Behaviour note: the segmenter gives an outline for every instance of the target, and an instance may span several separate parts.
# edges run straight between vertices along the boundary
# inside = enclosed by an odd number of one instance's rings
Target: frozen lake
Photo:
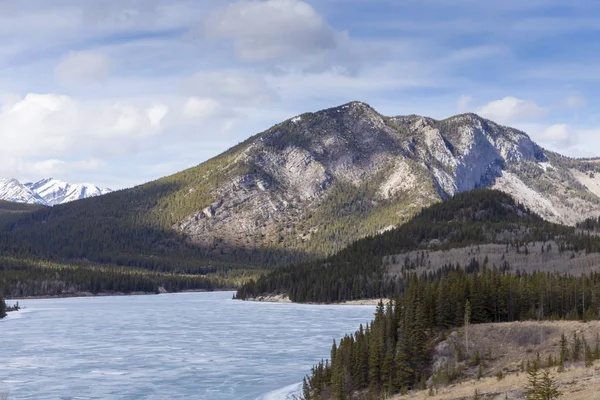
[[[0,321],[0,393],[9,393],[9,399],[74,399],[205,399],[209,400],[278,399],[290,398],[312,366],[322,358],[328,357],[332,341],[356,330],[360,324],[372,320],[374,306],[319,306],[288,304],[250,303],[231,300],[232,292],[218,292],[145,296],[106,297],[35,300],[19,301],[25,309]]]

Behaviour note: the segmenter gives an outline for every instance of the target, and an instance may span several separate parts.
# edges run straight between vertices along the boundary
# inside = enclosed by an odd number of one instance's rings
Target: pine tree
[[[584,341],[584,355],[585,367],[589,368],[593,366],[594,360],[594,355],[591,349],[585,340]]]
[[[580,338],[578,337],[576,332],[574,332],[573,335],[573,340],[572,347],[571,358],[573,362],[577,362],[580,360],[580,356],[582,347],[582,343]]]
[[[553,400],[557,399],[562,395],[557,384],[553,378],[550,374],[549,370],[545,369],[542,373],[537,385],[538,385],[536,391],[537,397],[535,397],[535,400]]]
[[[302,399],[305,400],[312,400],[312,398],[310,386],[306,377],[303,379],[302,392]]]
[[[528,384],[524,391],[524,400],[539,400],[538,396],[538,392],[539,378],[537,370],[529,369],[528,372]]]
[[[382,378],[383,392],[387,394],[394,394],[395,367],[394,358],[394,354],[395,348],[390,346],[387,350],[384,359],[381,372]]]
[[[376,334],[375,327],[372,328],[371,340],[369,341],[368,360],[368,380],[371,387],[374,391],[378,391],[380,387],[380,369],[381,365],[380,352],[381,345],[379,344],[379,340]]]
[[[1,293],[0,294],[0,318],[2,318],[6,316],[6,304]]]
[[[559,365],[559,372],[563,372],[564,371],[565,363],[568,359],[569,354],[568,353],[568,342],[566,337],[564,333],[561,335],[560,344]]]
[[[465,326],[465,342],[466,354],[468,358],[469,348],[468,331],[471,318],[471,305],[468,299],[465,304],[465,314],[464,312],[465,318],[465,322],[464,320]]]
[[[335,358],[332,362],[331,371],[331,384],[334,398],[337,400],[346,400],[345,383],[345,366],[343,360],[342,353],[341,349],[335,353]]]
[[[410,366],[409,360],[405,350],[405,345],[403,340],[399,340],[397,343],[396,352],[394,361],[395,365],[396,375],[395,387],[396,391],[400,391],[403,389],[408,389],[413,384],[414,380],[414,372]]]

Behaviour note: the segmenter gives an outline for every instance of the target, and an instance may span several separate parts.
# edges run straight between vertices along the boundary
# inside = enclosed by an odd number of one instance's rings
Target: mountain
[[[130,189],[63,205],[8,221],[5,227],[12,241],[21,240],[36,257],[83,258],[93,261],[166,268],[224,263],[243,265],[277,266],[331,255],[360,238],[386,231],[406,222],[423,208],[474,188],[495,188],[510,194],[519,202],[549,221],[572,225],[588,217],[600,215],[600,163],[596,160],[577,160],[544,150],[521,131],[502,126],[473,114],[464,114],[441,120],[418,116],[385,117],[363,102],[352,102],[342,106],[297,116],[254,136],[216,157],[188,170]],[[3,248],[15,248],[11,242]]]
[[[21,203],[52,206],[86,198],[97,196],[110,193],[111,189],[102,189],[94,185],[88,184],[71,184],[51,178],[47,178],[36,182],[21,183],[15,179],[0,178],[0,200]]]
[[[357,238],[391,228],[406,221],[421,208],[459,193],[481,187],[495,188],[506,192],[548,220],[571,225],[588,216],[598,215],[600,208],[598,178],[591,172],[599,170],[600,165],[590,162],[579,162],[542,149],[523,132],[496,124],[470,113],[440,121],[418,116],[384,117],[364,103],[354,102],[340,107],[295,117],[253,138],[219,160],[223,171],[213,186],[206,189],[213,201],[204,208],[183,218],[175,228],[197,243],[208,244],[213,242],[217,231],[219,240],[234,246],[280,246],[322,254],[341,247]]]
[[[47,178],[36,182],[25,183],[24,186],[28,188],[35,193],[45,201],[47,205],[52,205],[62,204],[76,200],[103,195],[113,191],[110,189],[102,189],[95,185],[89,184],[72,184],[51,178]]]
[[[0,200],[8,201],[12,202],[30,204],[46,205],[46,202],[36,193],[15,179],[0,178]]]

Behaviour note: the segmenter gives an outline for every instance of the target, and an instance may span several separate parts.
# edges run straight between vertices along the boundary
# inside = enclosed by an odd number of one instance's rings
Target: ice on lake
[[[25,309],[0,321],[0,393],[9,392],[9,400],[26,399],[70,400],[83,399],[135,399],[280,400],[290,399],[300,388],[299,382],[320,359],[328,357],[332,341],[354,331],[373,318],[374,306],[326,306],[254,303],[231,300],[232,292],[163,295],[32,300],[19,301]]]

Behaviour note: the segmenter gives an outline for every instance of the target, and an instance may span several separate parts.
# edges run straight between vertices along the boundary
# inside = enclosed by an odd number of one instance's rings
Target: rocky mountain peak
[[[0,200],[49,206],[66,203],[71,201],[110,193],[111,189],[103,189],[91,184],[71,184],[52,178],[45,178],[36,182],[21,183],[17,180],[13,178],[8,179],[4,178],[0,178]]]
[[[569,177],[572,186],[580,185],[568,167],[551,166],[547,153],[524,132],[498,124],[472,113],[458,115],[442,120],[416,115],[385,117],[365,103],[355,101],[340,106],[297,116],[279,124],[259,135],[238,152],[237,160],[245,165],[244,174],[233,174],[212,191],[214,198],[205,211],[179,224],[177,229],[201,242],[209,238],[204,232],[223,232],[228,239],[237,242],[242,236],[251,243],[261,243],[278,238],[289,245],[303,247],[310,238],[319,237],[326,241],[328,229],[320,223],[336,224],[345,219],[354,227],[356,234],[346,235],[342,241],[350,240],[397,225],[423,206],[476,188],[491,187],[503,190],[545,217],[556,222],[574,223],[581,216],[600,212],[600,197],[585,188],[583,197],[563,197],[555,194],[567,189],[564,178]],[[574,202],[587,213],[579,215],[560,211]],[[260,236],[255,235],[251,226],[260,226]],[[233,226],[227,222],[234,218],[242,223]],[[321,216],[319,222],[310,219],[315,213]],[[541,171],[545,176],[531,178]],[[551,188],[562,188],[555,192]]]

